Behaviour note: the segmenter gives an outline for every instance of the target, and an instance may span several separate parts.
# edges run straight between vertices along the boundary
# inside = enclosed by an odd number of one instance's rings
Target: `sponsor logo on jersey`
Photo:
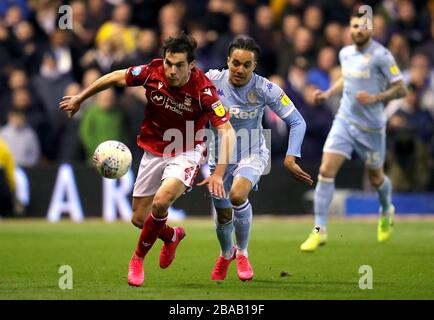
[[[288,106],[289,105],[291,101],[289,97],[282,91],[279,98],[280,98],[280,101],[284,106]]]
[[[162,93],[158,91],[152,91],[150,97],[151,95],[151,100],[155,105],[160,106],[164,105],[166,101],[167,97]]]
[[[226,112],[220,100],[214,102],[211,106],[214,111],[214,112],[217,116],[222,117],[224,116]]]
[[[220,96],[225,96],[223,89],[217,89],[217,94]]]
[[[159,91],[155,90],[153,92],[152,90],[150,97],[151,97],[151,101],[157,106],[164,106],[164,108],[168,109],[180,115],[182,115],[184,111],[193,112],[193,108],[191,106],[192,100],[191,96],[186,96],[185,99],[184,103],[180,103],[165,95]]]
[[[390,71],[392,75],[396,75],[399,74],[399,69],[397,65],[393,65],[390,67]]]
[[[349,78],[359,78],[368,79],[371,77],[370,73],[370,69],[362,70],[357,70],[345,68],[343,68],[342,73],[344,77]]]
[[[237,106],[234,106],[229,108],[229,112],[234,118],[241,119],[252,119],[257,117],[258,115],[258,108],[257,108],[252,111],[245,111],[241,109],[241,108]]]
[[[193,112],[193,108],[191,108],[191,106],[184,105],[183,103],[180,103],[174,100],[169,97],[165,105],[165,108],[175,112],[181,115],[183,114],[183,111]]]
[[[131,73],[133,76],[137,76],[141,73],[142,69],[142,67],[141,66],[137,66],[133,68],[131,72]]]

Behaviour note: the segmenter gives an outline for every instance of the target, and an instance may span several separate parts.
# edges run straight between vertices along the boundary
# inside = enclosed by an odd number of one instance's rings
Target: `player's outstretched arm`
[[[116,70],[99,78],[87,88],[77,95],[73,96],[64,96],[59,104],[59,108],[67,112],[68,116],[72,117],[80,108],[81,103],[90,97],[101,91],[113,86],[126,86],[125,75],[125,70]]]
[[[210,193],[220,198],[226,198],[223,182],[223,177],[226,169],[231,159],[233,154],[236,137],[235,132],[229,121],[217,127],[218,131],[220,137],[221,135],[221,140],[219,148],[218,164],[217,164],[213,174],[198,184],[199,186],[201,185],[208,184],[208,188]]]

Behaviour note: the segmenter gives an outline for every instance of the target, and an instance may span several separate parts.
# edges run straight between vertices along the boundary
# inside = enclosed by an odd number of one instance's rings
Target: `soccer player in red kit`
[[[219,99],[213,84],[194,64],[194,53],[197,42],[191,37],[183,33],[179,37],[167,39],[163,46],[163,59],[156,59],[148,64],[115,71],[103,76],[78,95],[64,97],[58,106],[72,116],[78,111],[82,102],[91,96],[112,86],[144,86],[146,93],[147,103],[137,143],[144,151],[134,187],[132,204],[133,210],[132,224],[142,229],[138,244],[129,264],[128,283],[134,286],[140,286],[144,280],[143,259],[158,237],[164,241],[160,254],[160,268],[167,268],[174,259],[176,248],[185,235],[184,229],[180,227],[171,228],[166,224],[169,207],[186,191],[190,188],[202,162],[205,149],[200,131],[209,120],[223,137],[220,150],[220,163],[213,174],[198,185],[208,184],[209,191],[216,196],[224,198],[223,175],[232,153],[235,140],[235,133],[229,121],[229,117]],[[182,136],[182,144],[170,138],[174,132]]]

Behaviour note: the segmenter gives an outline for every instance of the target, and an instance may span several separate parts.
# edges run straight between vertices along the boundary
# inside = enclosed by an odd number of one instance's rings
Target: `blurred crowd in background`
[[[129,1],[115,0],[64,1],[52,0],[1,0],[0,6],[0,135],[9,147],[17,165],[27,167],[49,163],[89,161],[96,146],[104,140],[113,139],[127,142],[136,158],[141,158],[140,150],[135,146],[136,136],[139,132],[146,100],[142,88],[109,89],[86,101],[77,115],[71,120],[57,108],[62,96],[77,94],[102,75],[114,70],[147,63],[161,55],[161,44],[168,36],[177,36],[183,29],[199,42],[196,57],[198,67],[205,71],[211,68],[225,68],[228,44],[235,36],[248,35],[257,40],[263,51],[257,70],[258,74],[267,77],[283,88],[303,115],[308,126],[302,150],[303,161],[319,162],[323,145],[339,105],[340,96],[333,97],[324,104],[315,104],[312,93],[317,89],[326,90],[341,74],[337,53],[342,47],[351,44],[349,28],[349,15],[358,2],[354,0],[238,0],[133,0]],[[410,92],[405,98],[391,102],[386,106],[388,138],[387,171],[391,177],[396,191],[415,191],[434,190],[434,68],[434,1],[383,0],[362,2],[371,6],[374,12],[374,38],[389,49],[395,57]],[[288,128],[274,113],[266,111],[263,126],[272,129],[272,160],[281,159],[286,151]],[[72,8],[72,30],[59,29],[59,7],[66,4]]]

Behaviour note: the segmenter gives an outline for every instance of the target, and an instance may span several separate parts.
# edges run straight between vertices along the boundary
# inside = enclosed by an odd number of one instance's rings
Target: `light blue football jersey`
[[[361,51],[357,50],[355,45],[345,46],[339,53],[339,58],[342,69],[342,73],[344,81],[343,94],[337,116],[351,122],[362,129],[371,130],[380,130],[384,129],[386,121],[386,117],[384,113],[384,103],[379,103],[364,105],[360,104],[356,98],[357,91],[365,91],[371,94],[377,94],[385,90],[389,84],[403,79],[400,71],[390,51],[374,40],[372,40],[368,47]]]
[[[235,87],[229,81],[229,71],[226,69],[222,70],[209,70],[206,74],[216,87],[217,92],[224,107],[228,109],[231,117],[230,122],[237,134],[237,149],[230,163],[236,163],[252,154],[259,155],[268,159],[269,152],[267,147],[262,125],[262,119],[264,112],[266,106],[270,107],[280,118],[285,119],[295,110],[295,106],[289,98],[280,87],[265,78],[253,73],[252,77],[248,83],[242,87]],[[217,141],[212,140],[209,145],[209,165],[215,165],[218,156]],[[240,141],[240,137],[246,134],[249,136],[249,144]],[[300,150],[294,150],[294,156],[300,157]]]

